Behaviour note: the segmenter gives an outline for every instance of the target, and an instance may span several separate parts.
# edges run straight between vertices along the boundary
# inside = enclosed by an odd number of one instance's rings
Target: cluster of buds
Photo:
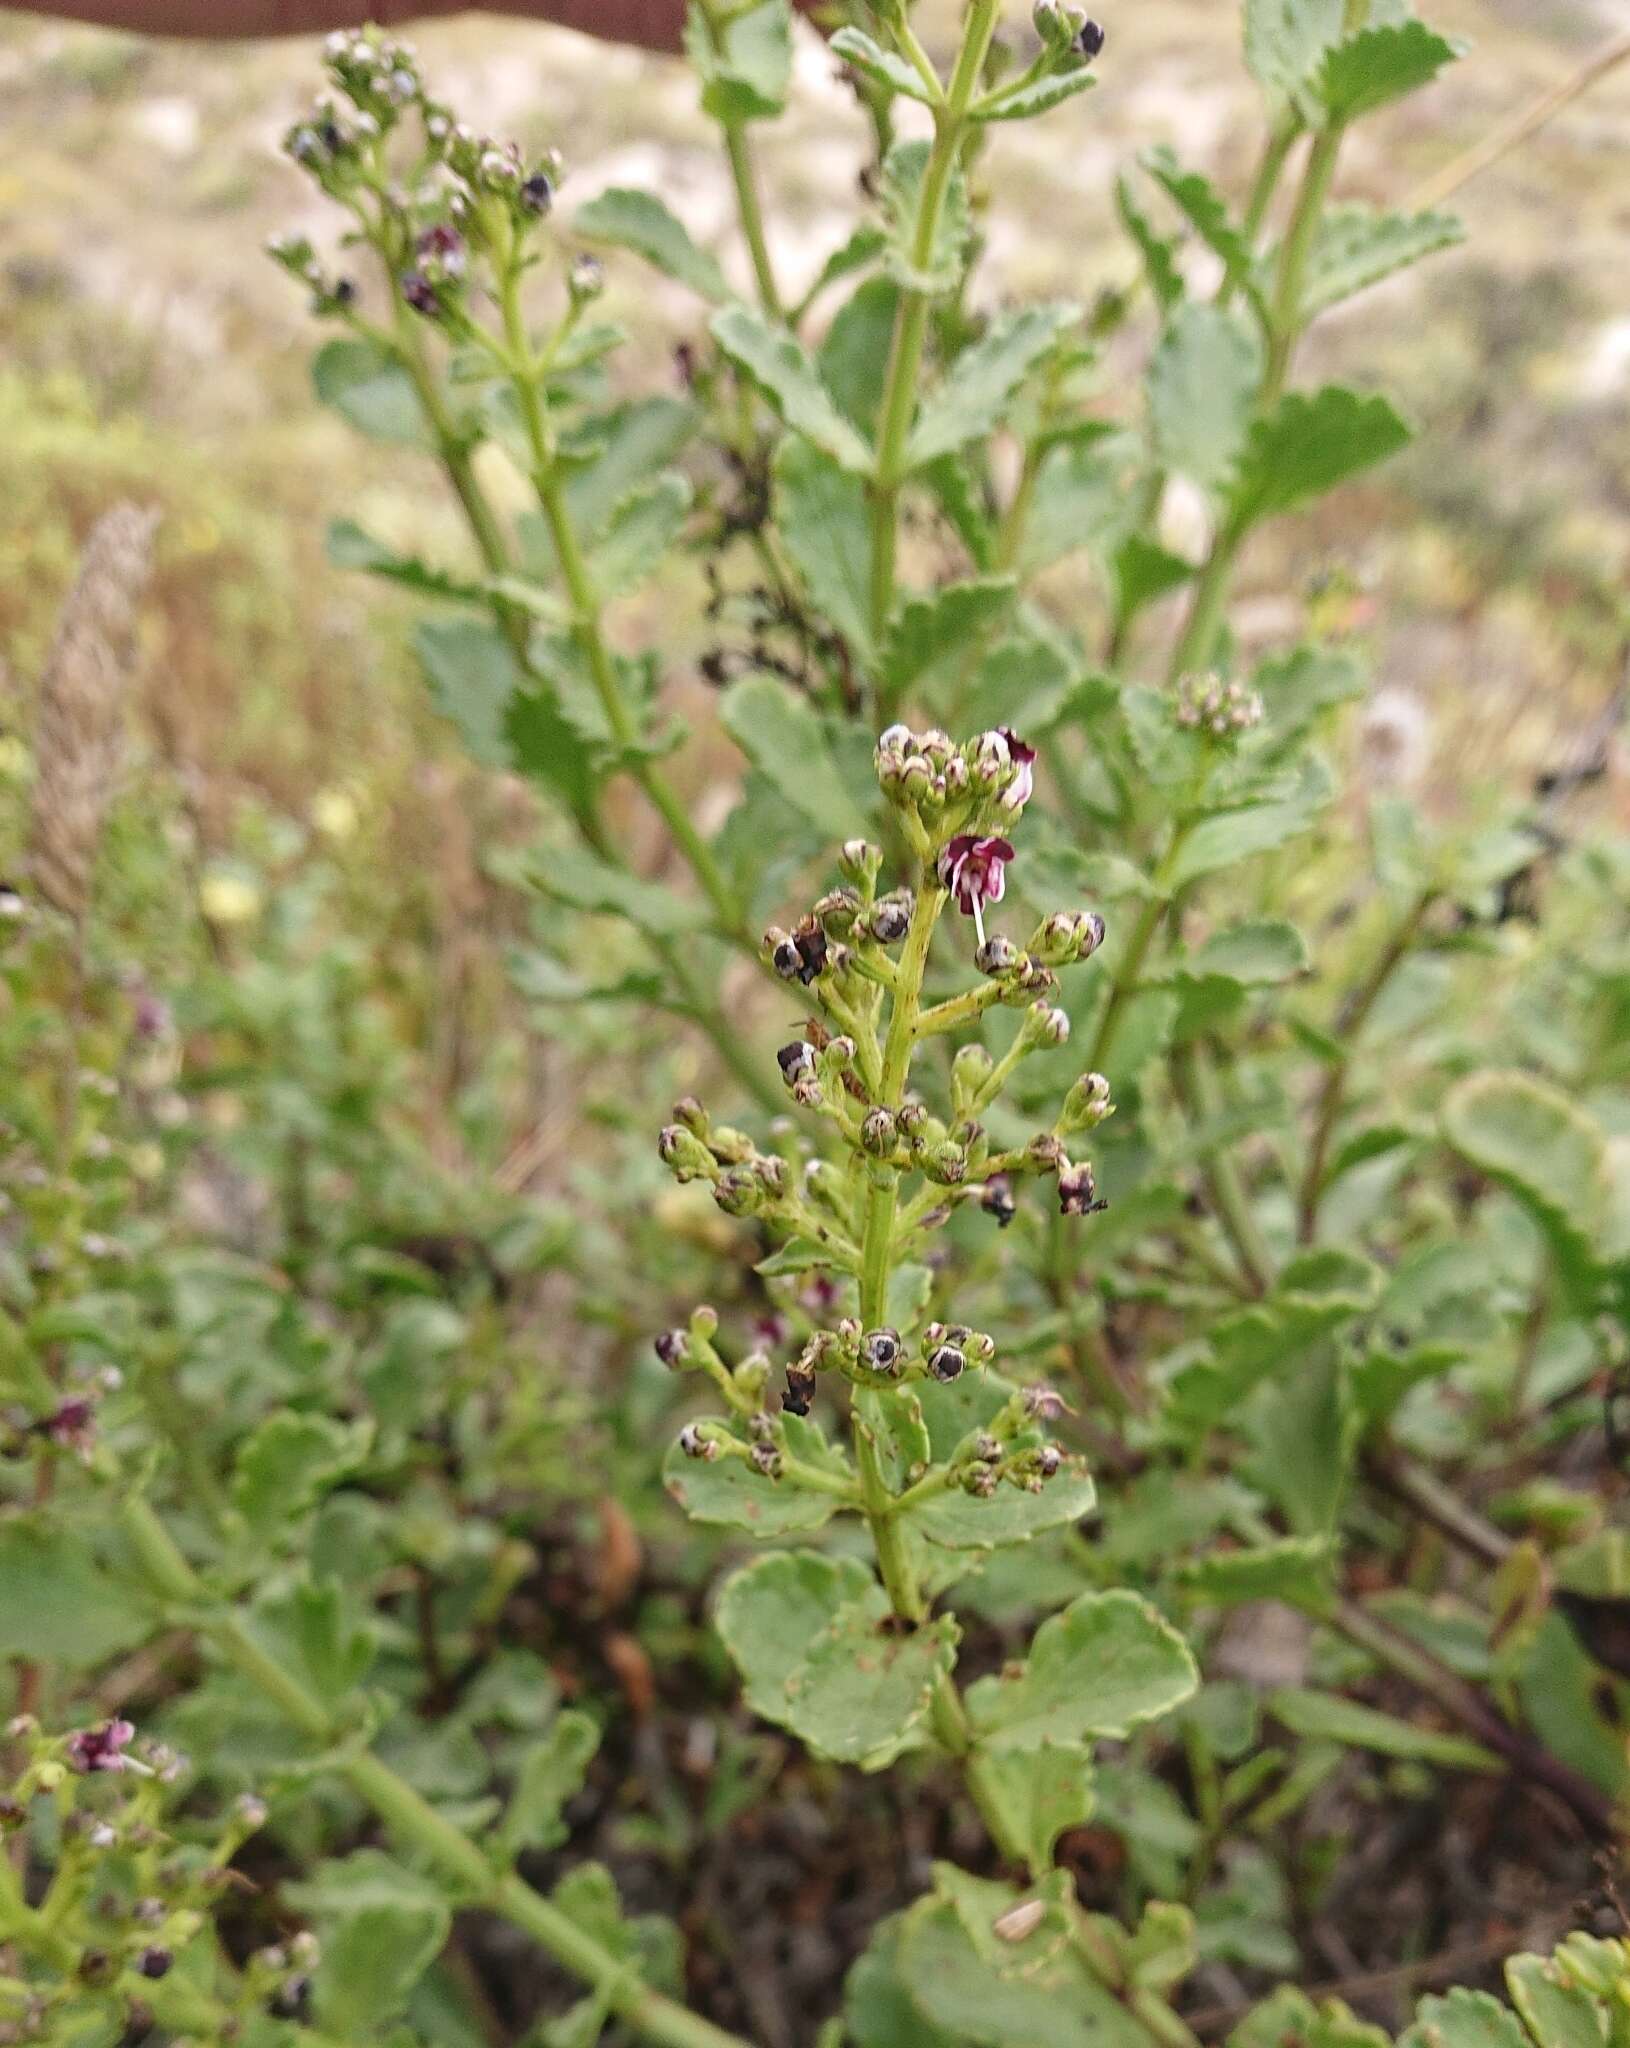
[[[727,1215],[750,1216],[759,1214],[787,1193],[791,1177],[787,1159],[779,1153],[762,1153],[745,1133],[731,1126],[714,1124],[702,1104],[690,1096],[674,1104],[673,1119],[659,1134],[659,1155],[681,1184],[704,1179],[712,1185],[717,1204]]]
[[[77,1379],[66,1391],[57,1391],[41,1411],[32,1415],[24,1408],[9,1408],[0,1415],[0,1453],[19,1457],[45,1447],[70,1456],[88,1466],[94,1458],[98,1435],[98,1412],[102,1398],[120,1388],[123,1376],[117,1367],[105,1367]],[[114,1255],[113,1241],[105,1241],[96,1233],[88,1233],[81,1243],[81,1250],[90,1260]]]
[[[267,245],[268,255],[311,292],[311,309],[317,316],[327,316],[344,312],[355,304],[357,293],[354,281],[344,276],[330,276],[308,237],[301,235],[275,236]]]
[[[450,110],[427,96],[413,50],[374,29],[336,32],[324,49],[333,92],[287,133],[285,150],[327,193],[371,215],[366,233],[394,272],[404,302],[423,317],[461,328],[473,254],[510,249],[552,210],[564,167],[555,150],[529,160],[515,144],[496,141],[459,122]],[[330,280],[307,238],[294,235],[271,243],[273,259],[308,286],[318,313],[345,314],[356,299],[349,279]],[[421,145],[407,183],[395,175],[385,144],[408,112],[416,112]],[[575,309],[597,296],[602,281],[594,259],[585,259],[570,273],[570,296]]]
[[[1047,1436],[1044,1426],[1070,1411],[1055,1390],[1040,1386],[1017,1390],[989,1422],[969,1432],[953,1450],[947,1462],[946,1483],[978,1498],[991,1498],[1004,1483],[1037,1494],[1070,1463],[1065,1452]]]
[[[31,1954],[35,1915],[14,1930],[16,1952],[28,1960],[31,1995],[25,2007],[10,2006],[0,2040],[63,2040],[62,2025],[85,2016],[85,1993],[105,2002],[118,2022],[107,2038],[146,2038],[160,2021],[148,2003],[188,1947],[208,1934],[217,1900],[233,1880],[229,1866],[244,1842],[268,1820],[265,1802],[246,1794],[201,1834],[193,1822],[184,1841],[172,1827],[169,1790],[187,1774],[186,1760],[120,1717],[55,1736],[25,1713],[3,1730],[16,1765],[0,1794],[0,1855],[14,1856],[13,1836],[27,1840],[30,1861],[54,1862],[37,1917],[50,1942]],[[309,1980],[318,1946],[308,1934],[287,1943],[284,1974],[258,2000],[269,2012],[275,2008],[271,1992],[298,1971]],[[221,2006],[211,2038],[228,2039],[237,2009]],[[52,1824],[35,1829],[36,1809],[50,1808]],[[251,2004],[260,1989],[251,1979]]]
[[[1090,63],[1100,55],[1106,44],[1106,32],[1100,23],[1088,16],[1083,8],[1069,0],[1036,0],[1032,15],[1033,24],[1047,51],[1063,63]]]
[[[1033,793],[1035,751],[1007,727],[991,729],[960,747],[936,727],[920,732],[898,723],[881,734],[875,754],[878,780],[886,796],[902,810],[911,810],[940,829],[940,836],[966,826],[1018,819]]]
[[[1237,682],[1225,682],[1214,674],[1184,678],[1178,685],[1173,718],[1179,728],[1214,740],[1233,741],[1259,725],[1264,717],[1264,706],[1260,695]]]

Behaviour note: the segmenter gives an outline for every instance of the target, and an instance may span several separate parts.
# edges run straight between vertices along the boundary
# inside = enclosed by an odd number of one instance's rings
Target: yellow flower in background
[[[345,787],[337,786],[320,791],[313,801],[311,809],[312,823],[321,835],[337,843],[344,843],[355,835],[360,819],[359,805],[354,795]]]
[[[215,925],[229,926],[246,924],[258,916],[262,900],[258,885],[239,874],[215,869],[205,875],[200,886],[200,902],[204,915]]]

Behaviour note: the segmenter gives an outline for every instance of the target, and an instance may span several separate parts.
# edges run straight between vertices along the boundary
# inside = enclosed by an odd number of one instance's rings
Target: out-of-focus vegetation
[[[168,48],[9,18],[0,34],[0,874],[0,1648],[12,1725],[0,1810],[0,2041],[303,2043],[853,2042],[857,2048],[1300,2041],[1565,2048],[1620,2038],[1625,1639],[1627,787],[1622,749],[1630,332],[1615,166],[1630,66],[1455,195],[1467,240],[1393,276],[1386,224],[1617,24],[1587,6],[1439,5],[1464,61],[1348,19],[1360,119],[1321,69],[1341,8],[1253,5],[1311,39],[1240,65],[1238,9],[1155,0],[1114,21],[1092,94],[985,128],[946,186],[972,231],[903,268],[925,219],[905,31],[887,8],[853,10],[904,74],[850,43],[861,82],[769,0],[717,24],[709,119],[693,71],[513,24],[442,23],[419,38],[427,89],[528,168],[567,157],[547,225],[502,162],[433,151],[422,194],[373,183],[368,136],[306,147],[313,50]],[[767,336],[883,192],[888,229],[798,322],[825,386],[776,365]],[[1320,138],[1335,136],[1342,229],[1288,257]],[[351,329],[311,367],[311,320],[260,246],[271,233]],[[990,8],[921,5],[918,87]],[[933,463],[891,435],[884,384],[942,407]],[[722,139],[746,150],[769,223],[756,277]],[[958,833],[1012,837],[1011,897],[971,879]],[[280,152],[290,132],[332,200],[361,201],[362,249]],[[940,1001],[910,1097],[894,1017]],[[671,1366],[704,1371],[726,1419],[685,1421]],[[956,378],[1017,335],[1022,364],[970,399]],[[1283,192],[1252,220],[1246,194],[1279,133]],[[1020,958],[963,945],[975,900]],[[1037,33],[1011,8],[1001,38],[1028,66]],[[1402,234],[1408,256],[1454,242],[1437,220]],[[924,308],[920,376],[899,326]]]

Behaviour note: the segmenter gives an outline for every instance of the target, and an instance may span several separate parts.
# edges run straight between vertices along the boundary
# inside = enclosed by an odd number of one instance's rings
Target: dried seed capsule
[[[861,1141],[863,1149],[873,1157],[888,1157],[893,1153],[898,1142],[898,1130],[895,1117],[887,1108],[879,1107],[868,1113],[861,1126]]]
[[[808,1416],[813,1407],[817,1384],[816,1373],[799,1365],[787,1367],[782,1402],[782,1412],[800,1417]]]
[[[721,1454],[720,1445],[710,1436],[704,1435],[698,1424],[690,1423],[682,1428],[678,1440],[681,1451],[688,1457],[707,1462],[715,1461]]]
[[[981,1208],[994,1218],[999,1228],[1005,1229],[1014,1221],[1017,1211],[1011,1185],[1006,1176],[997,1175],[986,1183],[981,1198]]]
[[[1067,1217],[1096,1213],[1108,1207],[1107,1203],[1097,1197],[1095,1178],[1089,1164],[1063,1168],[1059,1176],[1059,1190],[1061,1213]]]
[[[891,1374],[897,1370],[900,1362],[902,1346],[898,1331],[889,1326],[867,1332],[861,1341],[860,1355],[864,1364],[877,1373]]]
[[[799,1081],[813,1077],[815,1070],[815,1059],[813,1048],[803,1039],[781,1046],[776,1056],[783,1078],[789,1087],[795,1086]]]
[[[944,1343],[935,1348],[927,1357],[926,1364],[928,1374],[937,1381],[948,1384],[960,1378],[966,1368],[967,1360],[965,1353],[956,1344]]]

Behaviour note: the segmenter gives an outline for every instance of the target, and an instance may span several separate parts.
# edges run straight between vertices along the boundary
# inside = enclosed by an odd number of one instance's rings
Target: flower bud
[[[234,1801],[233,1814],[238,1824],[252,1832],[256,1831],[265,1826],[269,1813],[266,1803],[255,1795],[247,1793],[241,1795]]]
[[[920,1098],[912,1097],[903,1102],[896,1114],[898,1127],[905,1136],[914,1138],[921,1135],[930,1121],[929,1111]]]
[[[975,1042],[962,1046],[954,1057],[952,1068],[952,1088],[953,1102],[959,1104],[975,1102],[994,1070],[994,1061],[984,1046]]]
[[[827,892],[813,905],[813,914],[830,933],[847,934],[853,927],[862,907],[858,891],[851,887],[845,886]]]
[[[683,1426],[678,1439],[679,1447],[684,1455],[690,1458],[707,1462],[715,1461],[721,1454],[721,1447],[711,1435],[705,1435],[698,1424],[692,1423]]]
[[[966,756],[973,780],[983,791],[990,792],[1005,784],[1011,773],[1012,759],[1005,736],[998,730],[989,730],[968,745]]]
[[[972,1456],[975,1461],[982,1464],[991,1464],[999,1462],[1003,1454],[1003,1447],[997,1438],[986,1431],[981,1431],[974,1436],[972,1448]]]
[[[784,1462],[780,1451],[773,1443],[762,1441],[753,1444],[750,1453],[750,1462],[761,1475],[772,1480],[778,1480],[782,1475]]]
[[[1071,1026],[1068,1013],[1044,1002],[1037,1002],[1028,1010],[1021,1033],[1033,1047],[1058,1047],[1066,1043],[1070,1035]]]
[[[898,1331],[891,1327],[883,1327],[866,1333],[860,1343],[860,1361],[871,1370],[881,1374],[893,1374],[899,1369],[902,1347]]]
[[[880,1106],[869,1112],[861,1126],[861,1143],[864,1150],[873,1157],[885,1158],[892,1155],[898,1142],[898,1129],[895,1117],[887,1108]]]
[[[136,1966],[139,1974],[144,1978],[155,1981],[164,1978],[173,1966],[174,1958],[171,1950],[158,1946],[151,1946],[140,1952]]]
[[[1039,1476],[1045,1480],[1055,1477],[1063,1465],[1063,1454],[1056,1444],[1048,1443],[1038,1448],[1034,1455],[1035,1468]]]
[[[918,1156],[918,1163],[927,1179],[940,1186],[959,1186],[967,1179],[968,1161],[965,1149],[951,1140],[947,1139],[923,1149]]]
[[[738,1387],[753,1401],[760,1401],[769,1382],[772,1366],[768,1354],[762,1350],[755,1350],[742,1359],[733,1372],[732,1378]]]
[[[604,266],[595,256],[584,254],[574,260],[568,279],[568,292],[575,305],[587,304],[600,296],[605,286]]]
[[[1088,19],[1082,26],[1075,39],[1075,49],[1090,62],[1100,55],[1107,41],[1106,31],[1096,20]]]
[[[939,1345],[927,1355],[926,1368],[929,1375],[940,1383],[949,1384],[960,1378],[967,1366],[967,1357],[961,1348],[949,1342]]]
[[[1066,1096],[1060,1120],[1061,1128],[1075,1132],[1095,1129],[1114,1112],[1109,1081],[1099,1073],[1089,1072],[1078,1079]]]
[[[749,1167],[732,1167],[720,1177],[714,1188],[714,1200],[725,1214],[739,1218],[749,1217],[760,1213],[765,1206],[766,1192],[757,1174]]]
[[[555,193],[555,183],[545,171],[538,169],[525,178],[519,187],[518,196],[522,208],[536,218],[544,218],[552,211]]]
[[[861,837],[846,841],[839,855],[839,866],[849,879],[864,888],[874,882],[882,864],[882,851]]]
[[[976,951],[975,964],[980,972],[990,978],[998,978],[1011,972],[1018,966],[1021,956],[1011,941],[1000,935],[993,935],[982,943]]]
[[[659,1153],[662,1159],[683,1183],[702,1177],[713,1178],[717,1170],[711,1151],[692,1132],[679,1125],[668,1125],[663,1128],[659,1136]]]
[[[659,1334],[654,1341],[654,1349],[661,1363],[671,1371],[682,1370],[690,1363],[691,1349],[689,1333],[681,1328],[673,1328]]]
[[[966,1491],[975,1497],[988,1499],[995,1495],[998,1485],[998,1475],[991,1467],[976,1464],[969,1472],[963,1483]]]

